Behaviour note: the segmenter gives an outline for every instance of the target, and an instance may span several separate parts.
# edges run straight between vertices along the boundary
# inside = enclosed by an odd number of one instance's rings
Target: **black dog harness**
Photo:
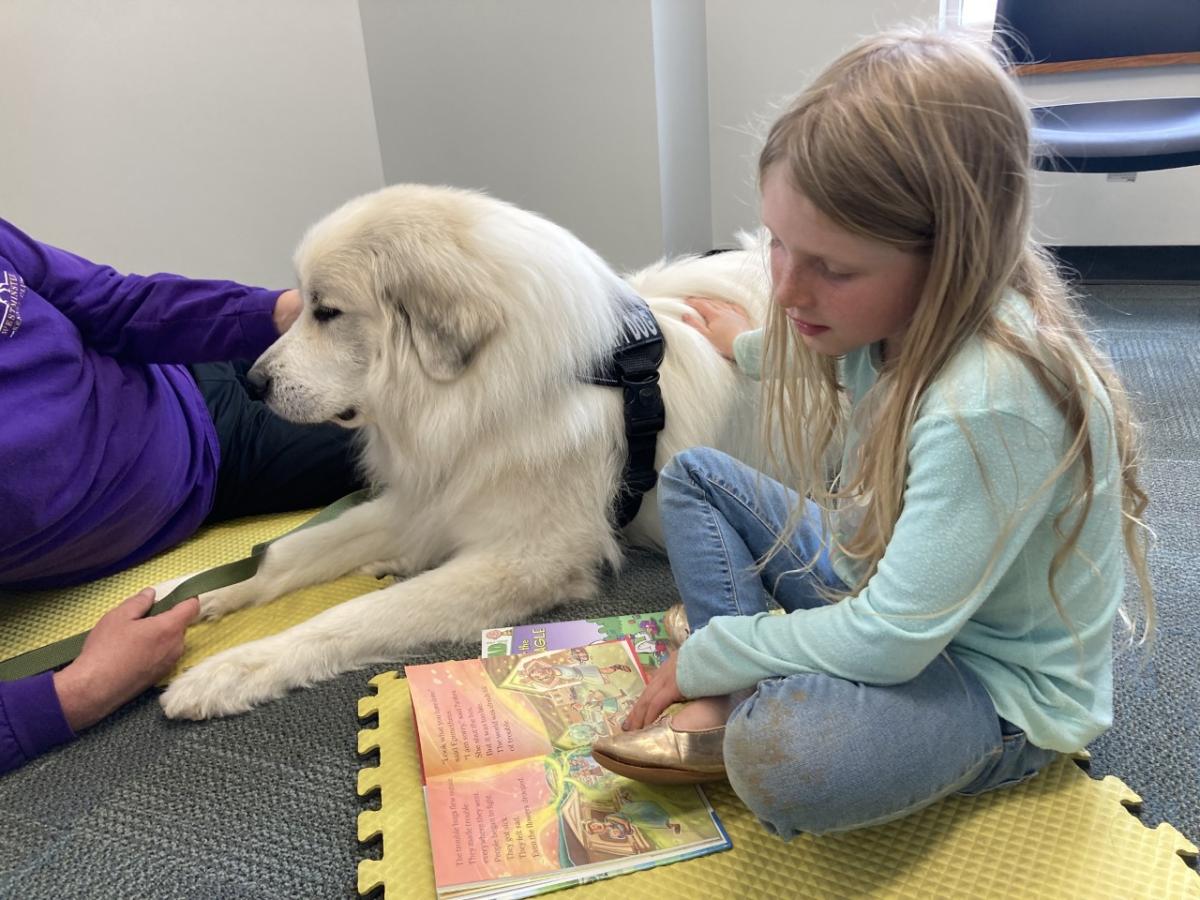
[[[624,527],[637,515],[644,494],[655,486],[657,478],[654,462],[657,435],[665,425],[665,410],[660,390],[658,369],[664,357],[665,341],[657,322],[646,303],[639,297],[631,293],[622,296],[622,325],[621,340],[612,353],[594,372],[582,378],[586,383],[609,387],[621,387],[624,395],[624,414],[627,454],[620,487],[614,501],[614,513],[618,527]]]

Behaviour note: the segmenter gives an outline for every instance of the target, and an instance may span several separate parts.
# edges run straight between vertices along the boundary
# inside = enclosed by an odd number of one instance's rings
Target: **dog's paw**
[[[242,713],[286,693],[290,685],[277,652],[250,644],[223,651],[185,672],[173,681],[158,699],[168,718],[199,720]]]
[[[255,592],[251,586],[253,580],[247,580],[199,595],[200,609],[199,616],[201,620],[212,620],[217,619],[227,614],[255,603]]]

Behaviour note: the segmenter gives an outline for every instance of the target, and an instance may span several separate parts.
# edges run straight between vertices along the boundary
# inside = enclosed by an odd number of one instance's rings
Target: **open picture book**
[[[417,733],[438,898],[522,897],[729,848],[731,844],[703,793],[695,786],[649,786],[617,776],[596,764],[588,752],[593,739],[616,731],[645,684],[645,674],[629,638],[572,648],[412,666],[407,671]]]
[[[510,627],[484,629],[481,636],[481,656],[534,653],[546,650],[568,649],[616,639],[630,638],[644,668],[653,669],[666,659],[669,647],[663,622],[664,611]]]

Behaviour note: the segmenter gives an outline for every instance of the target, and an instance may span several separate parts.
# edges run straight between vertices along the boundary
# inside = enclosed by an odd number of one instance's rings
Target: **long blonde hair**
[[[887,360],[873,395],[871,427],[864,432],[856,466],[830,483],[826,463],[845,433],[844,410],[835,359],[815,353],[795,338],[780,307],[773,305],[766,328],[763,365],[767,435],[782,435],[782,469],[797,473],[799,493],[812,497],[824,511],[826,526],[838,501],[853,500],[865,507],[858,530],[837,545],[861,576],[842,597],[857,593],[875,572],[901,512],[910,432],[923,394],[967,340],[978,337],[1011,353],[1027,367],[1065,418],[1071,445],[1042,490],[1079,466],[1076,490],[1053,524],[1062,541],[1049,570],[1050,598],[1069,627],[1054,579],[1074,551],[1093,499],[1096,472],[1088,426],[1095,411],[1092,385],[1097,378],[1111,403],[1122,481],[1123,534],[1144,602],[1143,640],[1153,633],[1154,605],[1146,561],[1145,494],[1139,485],[1137,428],[1118,376],[1089,339],[1077,304],[1047,253],[1032,240],[1030,220],[1030,125],[1025,103],[998,59],[976,41],[952,34],[896,30],[864,41],[835,61],[772,126],[759,159],[759,183],[776,165],[822,213],[845,231],[928,257],[928,275],[899,353]],[[998,300],[1011,289],[1027,297],[1038,326],[1033,340],[1017,332],[997,315]],[[801,510],[795,511],[773,553],[783,546],[797,526]],[[806,410],[801,418],[786,410]]]

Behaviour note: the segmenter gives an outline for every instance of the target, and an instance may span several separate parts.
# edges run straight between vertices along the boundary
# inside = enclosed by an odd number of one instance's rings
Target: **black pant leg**
[[[205,400],[217,432],[221,454],[215,504],[206,522],[211,523],[242,516],[298,510],[326,505],[365,485],[357,469],[356,432],[330,424],[305,425],[288,422],[271,411],[268,406],[250,395],[246,379],[250,362],[197,364],[190,368]]]

